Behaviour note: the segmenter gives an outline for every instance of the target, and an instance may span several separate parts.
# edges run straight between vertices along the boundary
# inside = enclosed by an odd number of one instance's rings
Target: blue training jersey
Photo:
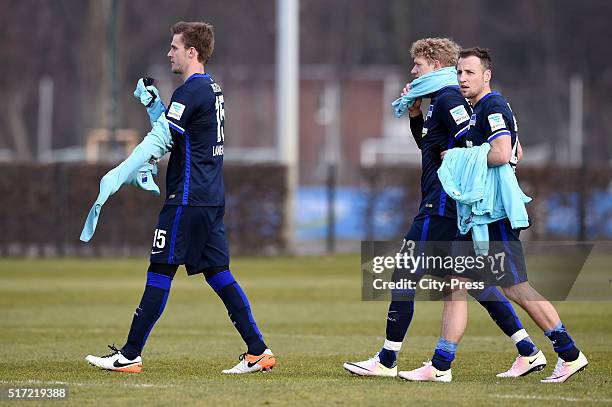
[[[437,172],[441,164],[440,153],[455,146],[455,140],[463,135],[467,131],[471,110],[469,105],[460,92],[458,86],[448,86],[431,94],[431,100],[422,130],[420,143],[418,143],[422,151],[422,172],[421,181],[422,199],[419,208],[419,214],[436,215],[452,218],[456,218],[456,205],[454,200],[447,195],[443,189],[438,177]]]
[[[510,136],[512,146],[516,145],[518,129],[517,123],[509,104],[503,96],[497,92],[490,92],[478,101],[474,107],[469,123],[469,129],[461,139],[459,144],[463,147],[469,147],[478,146],[502,136]]]
[[[224,124],[225,119],[223,94],[221,89],[208,74],[194,74],[174,91],[166,114],[173,140],[166,178],[166,205],[203,206],[223,206],[225,202],[224,197],[223,172]]]

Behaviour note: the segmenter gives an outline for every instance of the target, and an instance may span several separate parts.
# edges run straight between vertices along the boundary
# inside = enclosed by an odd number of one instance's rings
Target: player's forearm
[[[422,132],[424,123],[424,119],[422,114],[419,110],[419,114],[415,116],[410,115],[410,126],[411,132],[416,143],[419,149],[421,149]]]
[[[511,156],[511,150],[505,151],[504,149],[496,148],[492,146],[487,156],[487,163],[489,167],[493,167],[509,163]]]
[[[512,151],[511,140],[509,136],[502,136],[492,140],[490,143],[491,148],[487,156],[487,163],[489,167],[493,167],[509,163],[512,156]]]
[[[168,152],[169,152],[172,146],[172,141],[166,117],[162,115],[153,124],[151,131],[146,135],[141,144],[146,143],[147,152],[150,152],[152,157],[159,159]]]
[[[169,151],[171,147],[171,138],[169,132],[168,125],[165,116],[161,116],[153,125],[152,129],[134,149],[131,153],[116,169],[117,180],[120,185],[128,181],[135,172],[140,170],[145,165],[149,163],[151,159],[159,159]]]

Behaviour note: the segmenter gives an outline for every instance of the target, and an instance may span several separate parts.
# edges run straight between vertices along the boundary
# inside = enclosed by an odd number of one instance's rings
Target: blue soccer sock
[[[126,343],[120,351],[127,359],[133,359],[140,355],[148,337],[155,323],[161,315],[165,307],[171,286],[172,278],[168,276],[148,271],[145,289],[139,305],[135,312]]]
[[[223,302],[228,312],[230,319],[246,344],[248,348],[247,353],[254,355],[259,355],[263,353],[267,347],[263,340],[262,336],[253,317],[247,297],[229,270],[225,270],[206,279],[207,283],[211,286]]]
[[[445,371],[451,369],[451,364],[454,359],[458,344],[447,340],[442,337],[440,337],[435,349],[434,354],[432,358],[432,366],[441,371]]]
[[[379,360],[385,367],[390,368],[396,366],[397,355],[401,348],[405,336],[412,320],[414,311],[414,301],[396,301],[391,302],[388,312],[386,331],[386,339],[382,349],[379,353]]]
[[[579,349],[575,345],[573,340],[567,332],[561,321],[551,330],[544,331],[545,336],[552,342],[554,350],[563,361],[570,362],[576,360],[579,355]]]
[[[513,340],[517,348],[518,353],[522,356],[534,356],[539,350],[530,338],[528,334],[525,330],[513,307],[504,295],[495,287],[490,286],[483,291],[469,290],[470,295],[477,299],[481,305],[485,308],[493,320],[505,334]]]

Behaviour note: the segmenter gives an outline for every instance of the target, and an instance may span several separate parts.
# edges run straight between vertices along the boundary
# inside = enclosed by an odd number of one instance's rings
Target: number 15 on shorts
[[[154,234],[152,254],[156,254],[162,252],[165,246],[166,242],[166,230],[158,229],[156,229]]]

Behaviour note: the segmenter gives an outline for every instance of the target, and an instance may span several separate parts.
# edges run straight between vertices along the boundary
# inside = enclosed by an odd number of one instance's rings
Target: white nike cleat
[[[342,365],[348,371],[353,374],[361,376],[372,376],[393,377],[397,377],[397,366],[391,367],[393,368],[388,368],[381,363],[377,352],[375,356],[367,360],[358,362],[347,362]]]
[[[276,365],[276,360],[274,355],[270,349],[266,349],[262,355],[253,355],[246,353],[240,355],[239,358],[240,361],[237,365],[230,369],[223,370],[222,373],[227,374],[239,374],[259,372],[259,371],[266,372],[271,370]]]
[[[588,364],[588,360],[582,352],[579,352],[579,356],[575,361],[567,362],[560,358],[559,357],[555,368],[551,376],[541,380],[542,383],[561,383],[566,381],[573,375],[585,369]]]
[[[496,376],[502,378],[514,377],[518,377],[525,376],[535,371],[539,371],[543,370],[547,363],[547,361],[542,351],[537,351],[539,352],[532,356],[523,356],[519,355],[514,362],[511,367],[508,371],[497,374]]]
[[[423,367],[419,368],[409,371],[400,371],[398,375],[401,378],[408,381],[420,381],[443,382],[452,382],[452,376],[451,369],[444,371],[438,370],[433,366],[431,361],[427,362],[423,362]]]
[[[120,350],[113,345],[108,346],[112,351],[110,354],[100,357],[89,355],[85,358],[90,364],[103,369],[121,372],[125,372],[138,373],[142,371],[142,360],[139,355],[135,359],[131,360],[122,355]]]

